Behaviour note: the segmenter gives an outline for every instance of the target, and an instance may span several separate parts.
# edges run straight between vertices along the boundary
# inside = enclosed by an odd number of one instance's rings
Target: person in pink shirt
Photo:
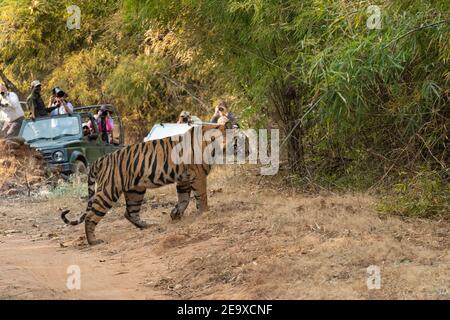
[[[113,134],[114,124],[113,120],[110,115],[111,111],[106,108],[106,106],[102,106],[95,117],[98,129],[103,141],[107,142],[108,143],[112,143],[113,139]],[[92,130],[92,124],[90,121],[87,126]]]

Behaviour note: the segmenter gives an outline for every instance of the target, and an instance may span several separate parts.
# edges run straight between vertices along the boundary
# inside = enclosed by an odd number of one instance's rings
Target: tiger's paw
[[[136,227],[140,229],[145,229],[149,227],[149,225],[144,221],[143,220],[130,217],[128,214],[124,214],[125,218],[129,221]]]
[[[104,240],[98,239],[94,239],[96,240],[94,240],[89,241],[88,239],[88,244],[92,246],[104,243]]]
[[[173,208],[170,214],[170,215],[172,219],[173,220],[177,220],[181,219],[181,215],[180,211],[179,211],[177,206],[174,208]]]
[[[140,229],[146,229],[150,227],[150,225],[144,221],[143,220],[139,220],[141,221],[138,221],[134,223],[136,227],[138,227]]]
[[[208,207],[210,206],[205,206],[207,207],[197,207],[197,214],[202,215],[200,214],[204,213],[208,212],[210,208]]]

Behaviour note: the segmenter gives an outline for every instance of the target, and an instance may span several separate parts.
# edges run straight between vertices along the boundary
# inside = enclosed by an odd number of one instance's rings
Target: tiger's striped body
[[[173,183],[177,183],[178,202],[171,212],[172,219],[180,218],[189,204],[191,190],[196,200],[197,208],[200,213],[207,210],[207,198],[206,179],[211,169],[211,164],[175,164],[171,157],[172,151],[177,143],[168,138],[150,141],[129,146],[98,159],[91,167],[88,177],[88,191],[89,199],[86,211],[77,221],[70,221],[65,216],[70,210],[62,212],[61,217],[66,224],[76,225],[85,222],[85,229],[87,240],[90,245],[101,243],[95,236],[95,227],[117,200],[124,194],[126,205],[125,217],[138,228],[146,228],[147,224],[140,217],[139,213],[147,188],[156,188]],[[210,126],[203,126],[202,131],[214,128],[224,131],[224,127]]]

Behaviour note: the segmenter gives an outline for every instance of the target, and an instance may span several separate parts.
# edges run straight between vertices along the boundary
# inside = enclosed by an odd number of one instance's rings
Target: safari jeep
[[[102,135],[99,130],[94,117],[102,106],[98,105],[78,108],[75,108],[74,113],[70,115],[61,115],[49,117],[43,117],[32,120],[24,120],[19,135],[30,145],[42,153],[51,171],[63,173],[68,175],[74,173],[87,173],[87,169],[95,160],[104,155],[115,151],[123,147],[124,136],[121,119],[116,109],[110,105],[104,105],[109,111],[114,123],[114,127],[111,141],[107,142],[102,140]],[[90,131],[85,127],[91,127]]]

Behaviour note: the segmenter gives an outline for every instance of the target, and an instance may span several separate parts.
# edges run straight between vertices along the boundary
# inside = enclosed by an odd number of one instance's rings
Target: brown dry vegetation
[[[46,164],[41,153],[32,148],[28,145],[24,144],[24,140],[20,138],[10,138],[8,139],[0,139],[0,195],[9,195],[23,194],[28,195],[32,192],[42,187],[52,180],[46,169]]]
[[[59,208],[69,204],[74,213],[84,211],[85,202],[75,198],[60,198],[38,201],[1,201],[0,206],[0,298],[9,299],[119,298],[150,299],[162,298],[209,299],[284,299],[328,298],[363,299],[450,299],[450,222],[444,221],[410,219],[378,214],[373,208],[373,198],[362,194],[333,195],[329,194],[310,196],[285,189],[266,189],[248,170],[217,168],[209,179],[210,212],[198,217],[192,203],[181,221],[172,223],[168,214],[176,199],[174,186],[149,191],[141,216],[154,226],[144,231],[138,230],[123,218],[124,207],[122,203],[112,210],[98,226],[97,237],[106,240],[106,244],[92,247],[86,245],[83,227],[64,226],[57,213]],[[80,265],[82,289],[70,291],[66,287],[67,267],[73,264]],[[382,284],[380,290],[367,290],[367,268],[370,264],[381,267]]]

